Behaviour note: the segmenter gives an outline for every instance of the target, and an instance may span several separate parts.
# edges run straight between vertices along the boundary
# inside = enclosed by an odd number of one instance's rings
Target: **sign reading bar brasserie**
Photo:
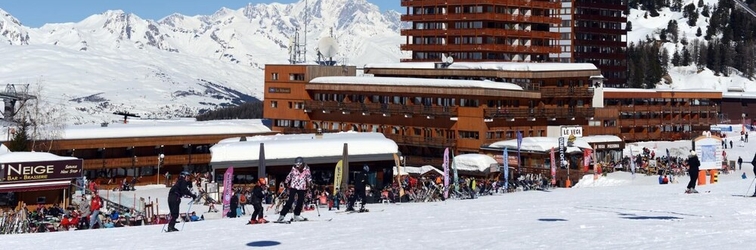
[[[35,162],[1,163],[0,165],[0,170],[2,170],[2,181],[31,181],[40,180],[63,179],[71,179],[81,177],[83,170],[82,160],[76,159],[72,160],[49,161]]]

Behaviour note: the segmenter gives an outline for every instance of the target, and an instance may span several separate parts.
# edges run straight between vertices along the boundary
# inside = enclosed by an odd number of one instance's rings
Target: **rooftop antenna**
[[[317,54],[318,58],[318,64],[328,66],[332,66],[336,65],[336,61],[333,60],[333,57],[337,55],[339,47],[336,41],[333,37],[332,28],[331,29],[331,37],[325,37],[320,40],[318,44]]]

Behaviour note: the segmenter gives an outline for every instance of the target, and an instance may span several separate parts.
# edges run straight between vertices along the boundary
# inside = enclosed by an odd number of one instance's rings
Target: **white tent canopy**
[[[558,137],[525,137],[522,140],[520,151],[525,152],[539,152],[543,153],[550,152],[551,148],[558,150],[559,145],[558,141]],[[512,139],[510,140],[500,141],[493,143],[486,147],[488,149],[500,149],[507,148],[510,150],[517,150],[517,139]],[[568,146],[566,152],[569,153],[577,153],[582,152],[582,149],[593,149],[584,139],[576,138],[572,146]],[[567,143],[567,138],[565,138],[565,146]]]
[[[487,155],[481,154],[462,154],[454,157],[454,163],[457,169],[463,171],[482,172],[486,172],[492,164],[498,165],[497,161],[492,157]]]
[[[434,167],[430,165],[425,165],[421,167],[407,166],[402,166],[401,176],[402,175],[423,175],[429,172],[432,172],[439,175],[443,175],[443,172]],[[394,166],[393,171],[395,177],[399,172],[396,166]]]
[[[241,167],[258,166],[259,160],[260,143],[264,143],[265,160],[267,164],[276,165],[287,165],[292,164],[294,158],[300,156],[305,158],[305,162],[312,164],[319,163],[334,163],[342,158],[344,142],[348,144],[348,152],[350,162],[388,160],[393,160],[393,155],[398,152],[397,144],[380,133],[366,132],[342,132],[338,133],[326,133],[321,136],[314,134],[299,134],[259,136],[248,137],[242,142],[240,137],[225,139],[210,148],[211,154],[211,163],[214,168]]]

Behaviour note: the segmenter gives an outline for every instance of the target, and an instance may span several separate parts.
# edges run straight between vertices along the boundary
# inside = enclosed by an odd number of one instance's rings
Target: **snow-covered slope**
[[[699,0],[682,0],[682,7],[694,3],[699,16],[694,27],[687,24],[688,18],[684,17],[682,12],[671,11],[669,8],[663,8],[660,12],[660,16],[653,17],[646,15],[646,11],[638,9],[631,9],[627,17],[628,21],[632,23],[632,30],[628,34],[628,44],[632,42],[636,43],[641,40],[645,41],[648,38],[655,40],[660,40],[660,30],[667,28],[669,21],[676,20],[678,29],[678,43],[666,42],[663,45],[667,50],[671,59],[675,51],[681,51],[684,46],[681,41],[683,36],[690,45],[696,39],[705,42],[703,35],[699,37],[696,34],[699,27],[704,35],[709,24],[709,18],[700,15],[703,9],[703,5],[699,6]],[[699,72],[695,66],[675,67],[670,65],[669,72],[669,76],[672,81],[671,85],[659,85],[660,88],[689,89],[713,89],[725,92],[729,89],[735,89],[750,92],[756,91],[756,81],[743,77],[739,74],[732,74],[728,77],[722,76],[716,76],[713,71],[706,69]],[[711,12],[717,4],[719,0],[703,0],[704,5],[708,5]]]
[[[115,111],[127,111],[145,116],[164,117],[193,115],[202,110],[262,98],[262,74],[265,63],[288,63],[291,41],[299,28],[302,37],[306,37],[306,62],[316,61],[317,40],[332,34],[339,43],[340,51],[334,59],[353,65],[362,65],[369,62],[397,62],[403,55],[399,48],[401,42],[399,13],[392,11],[380,13],[378,7],[364,0],[321,0],[309,1],[307,10],[303,1],[291,4],[250,4],[239,9],[223,8],[211,15],[189,16],[174,14],[159,20],[145,20],[134,14],[113,10],[91,16],[77,23],[47,24],[39,28],[26,27],[10,14],[0,9],[0,62],[5,66],[0,68],[0,83],[43,84],[44,92],[40,96],[53,99],[69,107],[69,123],[95,123],[118,120],[117,116],[109,115]]]

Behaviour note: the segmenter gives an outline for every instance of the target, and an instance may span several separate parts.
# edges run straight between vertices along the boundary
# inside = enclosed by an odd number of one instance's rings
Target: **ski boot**
[[[687,194],[693,193],[692,192],[690,188],[689,188],[687,188],[685,192]]]
[[[167,230],[167,232],[175,232],[180,231],[174,227],[169,227]]]
[[[281,223],[286,222],[284,221],[285,217],[284,215],[280,215],[278,219],[276,221],[277,223]]]
[[[293,217],[293,221],[307,221],[308,219],[300,215],[296,215]]]
[[[261,224],[268,223],[268,221],[263,218],[259,218],[257,221],[257,223]]]
[[[694,188],[692,188],[691,191],[691,193],[700,193]]]
[[[348,212],[354,212],[355,210],[353,206],[348,206],[345,211]]]
[[[254,224],[258,224],[259,222],[259,221],[252,219],[248,221],[247,225]]]

